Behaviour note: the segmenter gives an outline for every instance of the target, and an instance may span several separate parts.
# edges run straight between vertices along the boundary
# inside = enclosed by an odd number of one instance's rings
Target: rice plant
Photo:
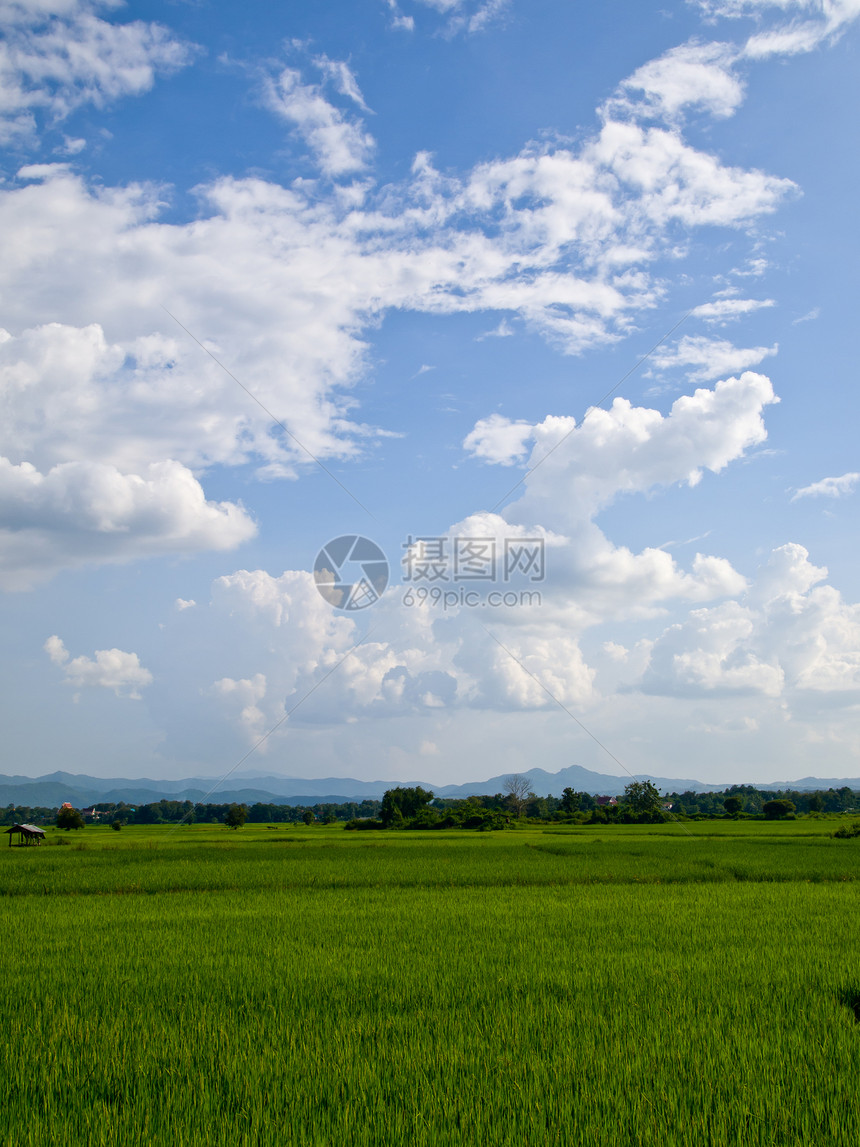
[[[5,1104],[3,1144],[302,1144],[854,1144],[860,1112],[856,1083],[860,1069],[860,889],[854,844],[762,826],[761,831],[696,838],[665,832],[465,834],[450,837],[392,834],[371,843],[337,830],[297,833],[277,844],[265,831],[129,834],[120,847],[104,833],[83,833],[85,847],[14,850],[0,862],[1,977],[7,1032],[0,1058]]]

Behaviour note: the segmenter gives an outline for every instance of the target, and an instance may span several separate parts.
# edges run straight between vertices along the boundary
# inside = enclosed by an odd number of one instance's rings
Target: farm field
[[[524,829],[501,833],[348,833],[340,827],[133,828],[48,834],[70,845],[0,849],[1,978],[6,1030],[0,1061],[4,1101],[2,1144],[429,1144],[855,1144],[860,1123],[860,1022],[860,840],[832,840],[833,820],[780,823],[716,821],[650,826]]]

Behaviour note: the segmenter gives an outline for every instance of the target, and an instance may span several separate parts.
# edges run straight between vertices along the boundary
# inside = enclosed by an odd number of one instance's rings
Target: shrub
[[[848,825],[844,825],[832,833],[831,836],[838,839],[847,839],[860,837],[860,821],[855,821]]]
[[[762,811],[767,819],[780,819],[785,818],[794,813],[796,806],[790,800],[784,799],[775,799],[762,804]]]

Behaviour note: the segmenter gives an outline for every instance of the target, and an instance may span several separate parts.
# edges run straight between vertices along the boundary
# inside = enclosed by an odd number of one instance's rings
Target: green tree
[[[305,825],[309,826],[315,823],[315,817],[312,809],[306,808],[302,814],[302,820]]]
[[[550,810],[547,799],[542,797],[537,797],[531,792],[526,803],[525,811],[527,816],[537,819],[548,819]]]
[[[245,824],[248,814],[247,805],[234,803],[229,806],[224,818],[224,823],[229,827],[235,829],[241,828]]]
[[[626,786],[624,793],[624,801],[636,812],[651,812],[659,810],[661,806],[661,799],[658,789],[649,781],[634,781]]]
[[[82,829],[84,826],[83,818],[79,810],[63,807],[57,813],[56,821],[57,827],[68,831]]]
[[[572,814],[580,810],[582,802],[582,795],[569,787],[563,789],[560,805],[561,810],[567,814]]]
[[[813,793],[808,800],[808,810],[811,812],[821,812],[824,806],[822,796],[818,793]]]
[[[398,787],[388,790],[384,793],[380,813],[380,818],[386,827],[393,826],[403,820],[407,820],[417,815],[434,797],[434,793],[424,789],[420,786],[412,787]]]
[[[784,799],[776,799],[764,803],[762,806],[762,811],[767,819],[781,819],[795,812],[795,806],[792,801]]]
[[[723,801],[723,805],[727,814],[731,816],[736,816],[741,810],[743,806],[743,802],[741,798],[737,796],[730,796]]]

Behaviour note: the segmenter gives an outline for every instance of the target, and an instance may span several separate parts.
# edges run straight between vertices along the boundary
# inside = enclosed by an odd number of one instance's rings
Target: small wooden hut
[[[13,835],[18,834],[20,837],[19,844],[31,845],[32,844],[40,844],[45,837],[45,833],[43,829],[31,824],[15,824],[6,830],[10,837],[9,842],[11,848],[13,841]]]

